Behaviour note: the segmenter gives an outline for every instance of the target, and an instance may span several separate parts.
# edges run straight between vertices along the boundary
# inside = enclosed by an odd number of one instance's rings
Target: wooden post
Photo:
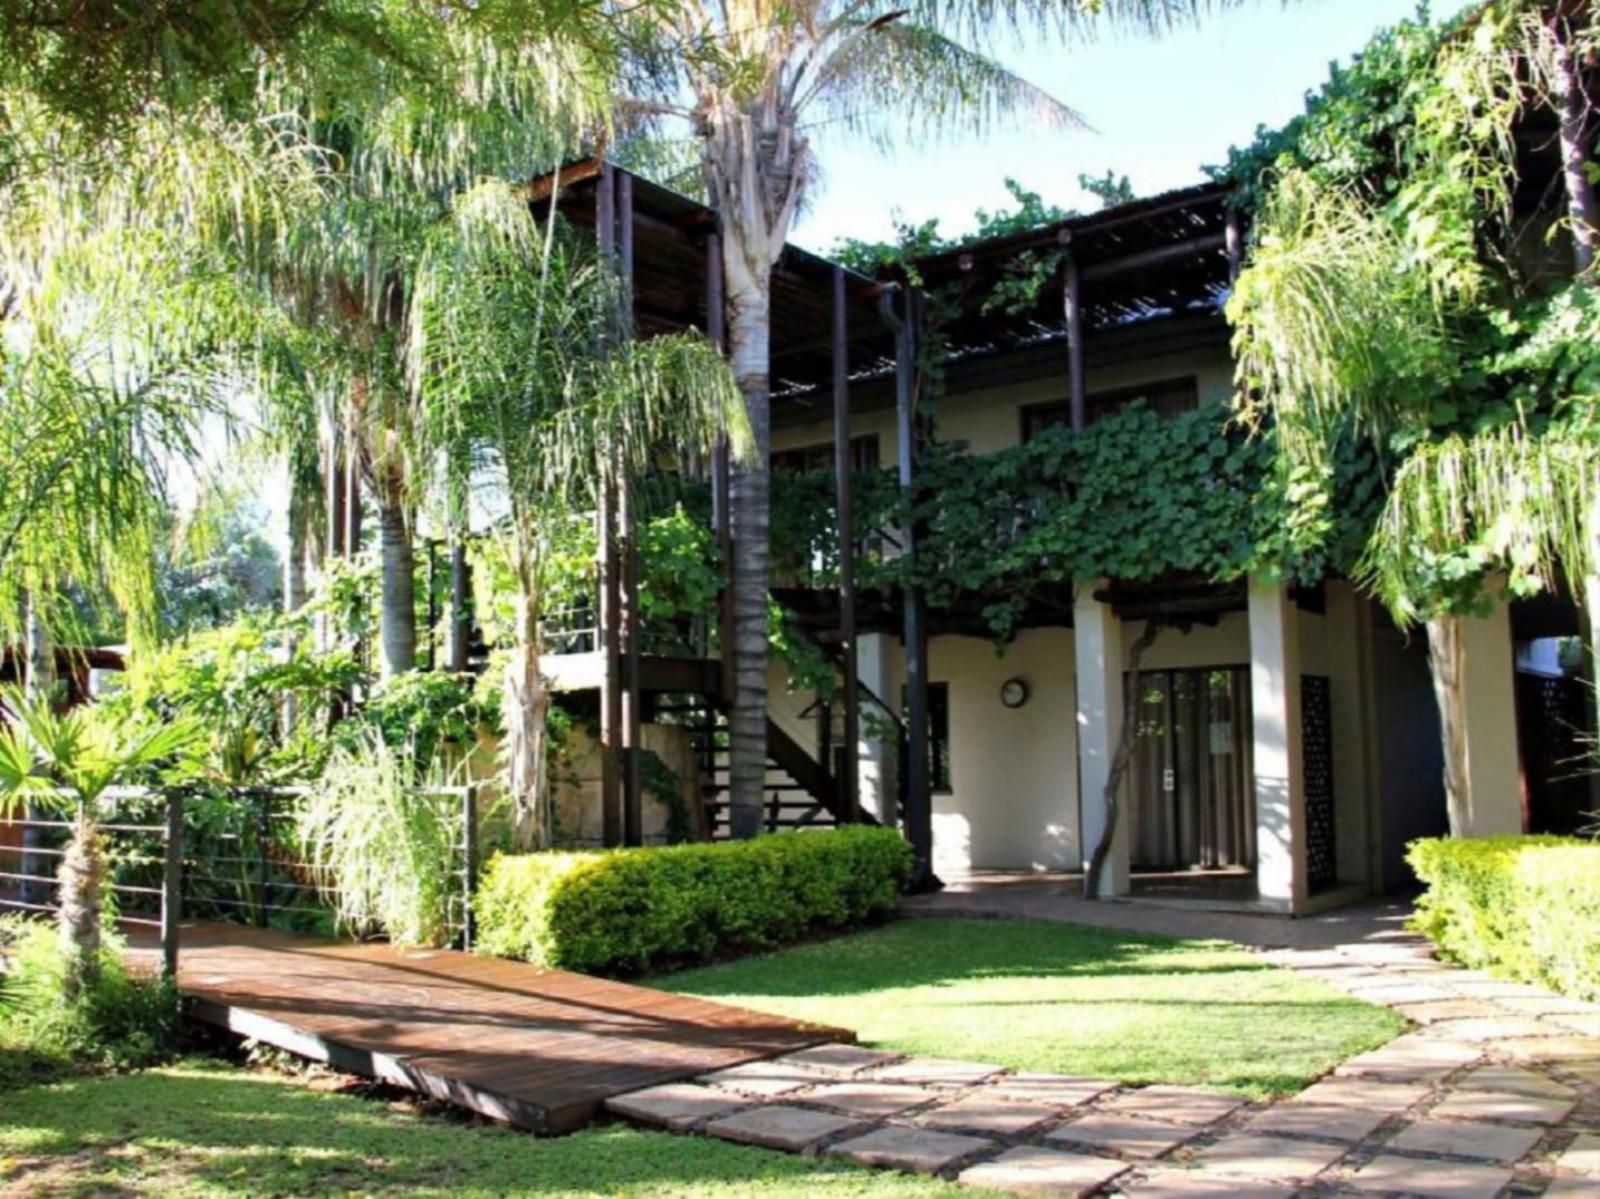
[[[602,837],[606,847],[622,845],[624,834],[623,800],[619,743],[622,725],[620,618],[620,568],[616,534],[617,490],[614,460],[603,463],[604,474],[597,499],[599,566],[599,595],[596,649],[603,656],[600,702]],[[597,195],[597,234],[601,260],[609,266],[615,262],[615,178],[610,162],[602,164]]]
[[[839,767],[842,805],[846,820],[853,822],[860,819],[858,752],[860,735],[853,513],[853,456],[851,452],[848,363],[848,324],[846,280],[843,268],[835,266],[833,274],[833,431],[835,458],[839,562],[840,640],[843,671],[843,756]],[[825,759],[824,765],[831,771],[834,763]]]
[[[923,603],[919,588],[912,582],[903,587],[903,635],[905,658],[905,721],[909,743],[904,796],[904,830],[915,854],[909,887],[912,891],[926,891],[939,885],[932,868],[931,790],[928,713],[927,640]],[[915,486],[917,418],[915,400],[918,311],[916,292],[907,289],[902,291],[905,311],[896,313],[893,291],[883,295],[883,311],[895,334],[896,368],[897,461],[901,491],[910,498]],[[909,555],[917,553],[918,523],[912,519],[904,533],[904,552]]]
[[[1069,244],[1066,253],[1064,300],[1067,325],[1070,424],[1074,431],[1080,431],[1086,427],[1086,405],[1080,270]]]
[[[467,560],[465,538],[459,530],[453,538],[450,550],[450,604],[451,616],[447,649],[447,669],[454,673],[464,673],[468,668],[471,627],[470,602],[470,574]]]
[[[728,580],[732,567],[733,549],[730,510],[730,449],[726,435],[718,438],[712,461],[712,509],[721,563],[725,574],[718,602],[718,628],[722,696],[731,698],[733,690],[733,629],[732,590]],[[725,308],[722,239],[715,231],[707,237],[707,337],[721,352],[726,350],[726,313]]]
[[[435,539],[430,538],[426,541],[427,635],[427,669],[432,672],[438,669],[437,627],[439,616],[439,609],[436,584],[437,568]]]
[[[623,811],[623,842],[631,847],[643,844],[641,774],[641,704],[639,570],[635,481],[624,474],[619,479],[620,569],[623,666],[623,686],[621,711]],[[619,273],[621,281],[624,336],[633,337],[634,273],[634,235],[633,176],[625,170],[617,175],[617,203],[620,231]]]
[[[179,953],[180,925],[182,917],[182,894],[183,814],[181,793],[174,790],[167,793],[160,921],[160,934],[163,971],[168,979],[175,981],[177,976]]]
[[[477,845],[477,784],[469,784],[464,788],[462,796],[463,846],[462,900],[463,904],[461,938],[463,951],[470,951],[474,942],[475,928],[473,905],[479,867]]]
[[[1229,205],[1225,214],[1225,243],[1229,266],[1229,282],[1231,287],[1236,283],[1242,268],[1243,252],[1243,238],[1241,218],[1237,209]]]

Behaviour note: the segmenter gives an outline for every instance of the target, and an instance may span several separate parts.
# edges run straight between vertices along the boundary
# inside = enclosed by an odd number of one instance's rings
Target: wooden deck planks
[[[178,985],[198,1018],[354,1073],[380,1078],[542,1134],[565,1132],[589,1123],[608,1096],[830,1041],[853,1039],[847,1031],[809,1026],[770,1015],[627,984],[450,951],[396,949],[387,945],[321,941],[274,931],[219,924],[192,924],[183,926]]]

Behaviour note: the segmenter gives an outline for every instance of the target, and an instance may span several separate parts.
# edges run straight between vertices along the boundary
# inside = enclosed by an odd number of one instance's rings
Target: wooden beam
[[[1224,249],[1226,244],[1226,233],[1213,233],[1083,266],[1082,279],[1086,282],[1099,281],[1137,270],[1161,266],[1174,261],[1199,257]]]
[[[558,190],[564,193],[571,185],[600,176],[605,168],[599,158],[590,158],[564,167],[555,172],[548,173],[532,181],[527,188],[530,202],[537,203],[550,199]]]
[[[839,768],[842,805],[846,820],[856,822],[860,816],[858,755],[860,731],[854,563],[855,543],[853,524],[853,463],[850,432],[848,340],[848,300],[844,270],[835,267],[833,285],[833,432],[837,504],[837,531],[839,551],[840,635],[844,681],[843,712],[843,751]],[[824,761],[824,766],[832,770],[833,762]]]
[[[1242,267],[1243,255],[1243,237],[1241,216],[1236,208],[1228,207],[1225,219],[1225,241],[1229,265],[1229,279],[1230,287],[1236,283]]]

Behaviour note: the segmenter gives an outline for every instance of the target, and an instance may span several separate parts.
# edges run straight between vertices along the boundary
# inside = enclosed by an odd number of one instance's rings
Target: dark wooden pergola
[[[1226,343],[1227,331],[1219,310],[1239,263],[1242,231],[1224,189],[1206,184],[938,255],[918,264],[925,286],[957,295],[956,315],[943,329],[949,348],[944,388],[950,395],[1048,375],[1063,378],[1074,428],[1086,424],[1085,371],[1138,349],[1144,354]],[[837,780],[842,818],[861,818],[855,757],[860,723],[855,647],[858,631],[849,446],[852,414],[891,407],[897,412],[899,482],[907,490],[915,483],[918,441],[918,334],[922,297],[903,275],[869,278],[793,246],[787,247],[773,275],[771,370],[775,429],[832,420],[840,561],[838,592],[811,606],[812,620],[826,623],[844,672],[844,757]],[[703,204],[600,159],[585,159],[531,183],[529,196],[542,216],[554,207],[573,228],[593,230],[601,251],[619,266],[636,336],[697,329],[723,344],[722,248],[715,213]],[[625,488],[601,501],[602,580],[598,642],[604,658],[600,702],[604,827],[607,844],[636,844],[640,841],[638,581],[630,499]],[[914,587],[896,597],[906,662],[905,723],[909,740],[903,818],[924,878],[931,878],[931,804],[928,755],[927,611]],[[1063,251],[1060,285],[1044,288],[1032,311],[986,312],[984,302],[1022,253]],[[727,455],[719,453],[711,466],[714,523],[726,557],[730,547]],[[888,614],[881,597],[870,598],[875,626]],[[725,602],[720,616],[727,645],[729,610]]]

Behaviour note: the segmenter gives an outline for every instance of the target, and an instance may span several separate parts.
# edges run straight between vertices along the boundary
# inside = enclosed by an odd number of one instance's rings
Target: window
[[[953,790],[952,785],[949,707],[949,694],[948,683],[929,683],[928,694],[930,770],[930,786],[932,791],[938,793],[949,793]]]
[[[772,472],[791,474],[832,471],[834,466],[834,451],[832,442],[775,451],[771,454],[770,463]],[[853,469],[858,472],[876,470],[879,465],[879,439],[875,433],[851,438],[850,449]]]
[[[1123,408],[1137,399],[1143,399],[1149,408],[1163,418],[1168,418],[1198,407],[1199,398],[1197,381],[1192,375],[1088,394],[1085,403],[1085,422],[1090,424]],[[1051,427],[1070,426],[1070,401],[1053,401],[1046,403],[1027,406],[1022,409],[1022,439],[1027,442]]]

